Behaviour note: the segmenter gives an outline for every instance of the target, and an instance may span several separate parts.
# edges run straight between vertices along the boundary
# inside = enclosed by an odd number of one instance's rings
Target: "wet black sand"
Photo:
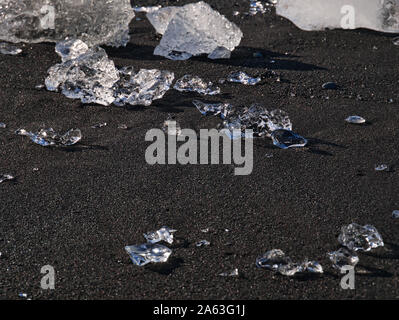
[[[0,183],[0,299],[18,299],[18,293],[23,292],[33,299],[384,299],[398,298],[399,223],[391,218],[391,211],[399,208],[398,126],[399,114],[398,48],[392,44],[392,35],[363,30],[349,31],[305,32],[273,14],[233,18],[233,11],[247,11],[247,1],[214,1],[216,8],[241,27],[245,36],[230,60],[216,61],[200,58],[177,62],[153,56],[152,52],[159,40],[147,20],[133,21],[131,42],[126,48],[106,50],[117,65],[132,65],[136,68],[154,68],[172,70],[178,78],[189,72],[215,82],[233,70],[242,70],[254,74],[270,69],[280,74],[283,81],[268,80],[260,86],[220,85],[224,94],[210,100],[231,102],[236,105],[263,104],[269,109],[280,108],[289,112],[295,131],[310,139],[310,146],[302,150],[279,150],[268,139],[256,141],[254,170],[250,176],[233,176],[234,165],[147,165],[144,156],[148,143],[143,139],[147,130],[160,126],[170,112],[184,128],[213,128],[218,120],[202,116],[190,102],[198,96],[172,90],[150,107],[117,108],[82,104],[58,94],[33,88],[43,82],[48,68],[59,61],[52,44],[24,45],[21,56],[0,56],[0,121],[7,124],[7,129],[0,129],[0,173],[14,173],[17,181]],[[340,287],[340,275],[331,268],[325,252],[338,248],[337,236],[341,227],[352,222],[376,225],[386,243],[385,247],[360,256],[359,270],[364,272],[356,276],[356,290],[343,291]],[[169,264],[140,267],[133,266],[123,246],[143,242],[142,233],[165,225],[178,229]],[[295,259],[311,258],[324,265],[325,273],[319,277],[302,276],[290,278],[255,268],[255,257],[272,248],[280,248]],[[13,133],[16,128],[36,129],[51,126],[57,130],[81,127],[84,137],[80,145],[68,150],[42,148]],[[40,267],[49,264],[55,267],[56,273],[56,289],[48,292],[40,289]],[[343,119],[352,114],[362,115],[370,122],[363,126],[348,125]],[[242,275],[237,278],[223,278],[217,274],[237,268]],[[341,88],[335,91],[321,90],[321,84],[335,80]],[[391,165],[391,172],[374,172],[374,165],[384,163]],[[195,243],[203,238],[212,242],[210,247],[196,248]],[[89,127],[101,121],[109,125],[95,130]],[[130,131],[116,129],[120,123],[128,124]],[[254,52],[261,52],[265,58],[253,58]],[[158,1],[136,1],[140,4],[150,4]],[[205,228],[210,228],[208,235],[200,232]]]

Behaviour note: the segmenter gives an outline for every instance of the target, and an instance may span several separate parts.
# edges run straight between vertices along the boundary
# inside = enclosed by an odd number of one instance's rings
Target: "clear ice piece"
[[[56,44],[55,49],[56,53],[60,56],[63,62],[70,60],[75,59],[89,50],[89,48],[87,44],[82,41],[78,39],[70,39],[62,41],[61,41]]]
[[[224,47],[218,47],[208,55],[208,58],[213,60],[220,59],[230,59],[231,55],[231,51]]]
[[[114,100],[114,91],[113,86],[120,79],[118,70],[116,68],[113,61],[109,59],[104,49],[97,47],[88,51],[74,59],[52,66],[48,71],[49,76],[44,80],[48,91],[56,91],[61,90],[66,97],[74,99],[79,99],[84,103],[97,103],[103,105],[110,105]]]
[[[255,85],[261,81],[261,78],[259,77],[252,77],[250,76],[244,72],[240,71],[236,72],[234,72],[230,74],[227,78],[227,81],[231,82],[244,84],[247,85]]]
[[[79,38],[90,46],[105,44],[118,47],[126,45],[129,40],[129,24],[134,16],[134,12],[131,6],[130,0],[36,0],[0,0],[0,39],[6,41],[17,43],[22,42],[36,43],[41,42],[56,42],[61,41],[67,38]]]
[[[284,111],[280,109],[276,109],[269,112],[269,116],[268,122],[267,124],[270,131],[272,132],[278,129],[292,130],[292,124],[288,114]]]
[[[346,121],[346,122],[354,124],[362,124],[366,122],[366,121],[363,117],[355,115],[354,116],[350,116],[344,120]]]
[[[5,127],[6,129],[7,125],[5,123],[1,122],[0,123],[0,128],[4,129]]]
[[[201,240],[197,242],[196,245],[198,247],[205,246],[209,246],[210,244],[210,242],[206,240]]]
[[[395,46],[399,46],[399,37],[395,37],[392,41]]]
[[[353,266],[353,267],[359,262],[359,258],[356,253],[347,249],[348,248],[340,248],[339,250],[327,253],[327,255],[332,262],[333,263],[333,267],[339,270],[341,270],[342,267],[347,266]]]
[[[0,42],[0,52],[1,54],[10,55],[16,55],[22,52],[22,49],[19,48],[15,46],[5,42]],[[0,7],[1,9],[1,5],[0,3]],[[1,18],[1,14],[0,12],[0,16]]]
[[[96,129],[94,128],[99,128],[107,126],[107,123],[105,122],[103,123],[99,123],[91,126],[91,128]]]
[[[348,225],[341,228],[341,232],[338,238],[339,243],[353,251],[370,251],[370,250],[384,245],[383,239],[374,226],[368,225],[362,226],[356,223],[352,223]]]
[[[278,0],[276,6],[276,13],[290,20],[301,29],[309,31],[314,30],[321,30],[339,28],[351,29],[360,28],[365,28],[383,32],[388,32],[399,33],[399,2],[395,0],[336,0],[332,1],[318,0]],[[354,11],[354,19],[350,19],[351,12]]]
[[[225,119],[233,107],[229,104],[225,103],[207,103],[197,100],[193,100],[193,104],[197,107],[201,114],[206,115],[211,115],[216,116],[220,115],[221,119]]]
[[[385,164],[381,164],[379,165],[375,165],[375,171],[389,171],[389,166]]]
[[[25,129],[18,129],[15,134],[28,136],[33,142],[42,146],[70,146],[75,144],[82,139],[82,135],[80,129],[72,129],[66,132],[65,134],[61,135],[55,132],[53,128],[46,129],[42,129],[36,133],[26,131]]]
[[[174,79],[174,72],[154,69],[149,70],[147,69],[142,69],[136,73],[131,69],[124,68],[120,70],[120,79],[114,86],[114,97],[115,99],[113,103],[118,106],[128,105],[126,104],[135,105],[141,105],[148,106],[152,104],[153,100],[161,99],[170,88]]]
[[[256,259],[256,263],[257,267],[272,270],[286,276],[292,276],[299,272],[303,272],[304,270],[302,264],[292,262],[291,258],[285,255],[283,251],[279,249],[274,249],[267,252],[261,256]]]
[[[233,270],[228,272],[224,272],[219,274],[221,276],[227,277],[232,276],[238,276],[239,274],[239,272],[237,268]]]
[[[171,254],[172,250],[165,246],[158,244],[146,243],[141,245],[126,246],[125,251],[129,254],[131,259],[134,264],[139,266],[143,266],[149,263],[155,263],[166,262]]]
[[[318,273],[320,274],[324,272],[323,269],[323,268],[319,262],[315,261],[305,261],[302,265],[304,271],[306,271],[312,273]]]
[[[271,135],[272,140],[274,145],[282,149],[301,147],[307,146],[306,145],[308,141],[306,139],[290,130],[280,129],[276,129],[278,130],[273,131]]]
[[[152,243],[156,243],[162,241],[168,242],[170,244],[174,243],[173,242],[173,233],[177,231],[176,230],[168,228],[169,227],[163,227],[158,230],[153,232],[149,232],[145,234],[144,235],[144,236],[148,242]]]
[[[217,47],[224,47],[230,51],[240,44],[243,35],[240,29],[235,24],[231,22],[204,2],[202,1],[196,3],[190,4],[180,7],[169,22],[167,27],[159,44],[155,49],[154,54],[170,58],[171,51],[186,53],[194,56],[196,55],[212,53]]]
[[[180,127],[179,123],[174,120],[170,118],[166,120],[165,120],[163,124],[162,129],[167,135],[176,136],[177,136],[181,135],[182,131],[181,127]]]
[[[161,9],[151,12],[147,13],[147,18],[156,30],[156,32],[162,35],[164,34],[170,22],[180,8],[181,7],[177,7],[172,6],[168,7],[162,8]]]
[[[4,181],[13,180],[15,179],[15,177],[9,174],[0,174],[0,183],[3,183]]]
[[[179,79],[178,79],[174,86],[174,89],[179,91],[182,92],[196,92],[205,95],[216,95],[221,93],[219,92],[221,92],[219,87],[214,87],[212,82],[207,83],[203,80],[197,76],[187,75],[186,75]]]
[[[399,210],[394,210],[392,213],[392,218],[397,219],[399,218]]]

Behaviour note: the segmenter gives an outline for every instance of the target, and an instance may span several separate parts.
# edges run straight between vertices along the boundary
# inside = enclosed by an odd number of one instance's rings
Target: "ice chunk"
[[[227,81],[232,82],[239,83],[247,85],[255,85],[261,81],[261,78],[259,77],[252,77],[245,73],[246,72],[239,71],[238,72],[234,72],[230,74],[227,78]]]
[[[201,101],[197,100],[193,100],[193,103],[201,113],[201,114],[206,115],[211,115],[216,116],[220,115],[221,119],[225,119],[230,112],[232,108],[231,104],[225,103],[205,103]]]
[[[1,54],[10,55],[16,55],[22,52],[22,49],[19,48],[15,46],[5,42],[0,42],[0,52]],[[1,9],[1,5],[0,3],[0,7]],[[1,18],[1,14],[0,12],[0,16]]]
[[[355,116],[357,115],[353,116],[350,116],[344,120],[346,121],[346,122],[354,124],[362,124],[366,122],[366,121],[363,117],[359,116]]]
[[[224,272],[219,274],[221,276],[227,277],[232,276],[238,276],[239,274],[239,272],[237,268],[233,270],[228,272]]]
[[[115,66],[113,61],[109,59],[104,49],[97,47],[89,50],[75,59],[69,60],[51,67],[48,71],[49,75],[45,80],[47,90],[54,91],[61,90],[63,94],[69,98],[79,99],[84,103],[96,103],[104,105],[110,105],[114,100],[114,91],[113,86],[120,78],[119,73]]]
[[[197,242],[196,245],[198,247],[205,246],[209,246],[210,244],[210,242],[206,240],[201,240]]]
[[[0,183],[3,183],[4,181],[13,180],[15,179],[15,177],[9,174],[0,174]]]
[[[290,20],[300,28],[307,31],[340,28],[350,29],[361,28],[366,28],[384,32],[391,32],[395,33],[399,32],[399,2],[396,0],[338,0],[331,1],[319,0],[278,0],[276,7],[276,13]]]
[[[231,51],[224,47],[218,47],[208,55],[208,58],[211,59],[215,60],[216,59],[230,59],[231,55]]]
[[[32,132],[29,132],[24,129],[17,129],[16,134],[28,136],[33,142],[42,146],[70,146],[75,144],[82,139],[82,135],[80,129],[72,129],[66,132],[65,134],[61,135],[55,132],[53,128],[46,129],[42,129],[36,133]]]
[[[380,164],[382,165],[375,165],[375,171],[389,171],[389,166],[385,164]]]
[[[165,246],[155,243],[156,244],[150,243],[146,243],[141,245],[126,246],[125,251],[129,254],[132,261],[135,265],[142,266],[152,262],[153,263],[166,262],[171,254],[172,250]]]
[[[324,272],[323,269],[323,268],[319,262],[315,261],[308,261],[306,260],[302,265],[304,271],[307,271],[311,273],[319,273],[319,274]]]
[[[173,241],[173,233],[177,231],[176,230],[168,228],[169,227],[163,227],[158,230],[153,232],[149,232],[145,234],[144,235],[144,236],[148,242],[152,243],[156,243],[161,241],[165,241],[172,245]]]
[[[7,125],[5,123],[1,122],[0,123],[0,128],[4,129],[5,127],[6,129]]]
[[[155,49],[154,54],[166,57],[173,60],[171,53],[176,52],[185,53],[192,55],[208,54],[213,52],[218,47],[223,47],[232,52],[235,47],[239,45],[243,34],[239,28],[204,2],[199,2],[185,5],[178,10],[170,21],[159,44]]]
[[[346,248],[340,248],[339,250],[327,253],[327,255],[332,262],[333,263],[333,267],[339,270],[340,270],[345,266],[352,266],[354,267],[359,261],[357,254],[352,251],[351,251]]]
[[[161,99],[170,88],[174,79],[174,73],[172,72],[154,69],[149,70],[143,69],[136,73],[133,72],[133,69],[122,68],[120,71],[120,79],[114,86],[114,104],[120,106],[128,104],[133,105],[141,105],[148,106],[152,104],[153,100]]]
[[[370,250],[384,245],[383,239],[374,226],[368,225],[362,226],[356,223],[352,223],[342,228],[338,240],[342,245],[348,248],[353,251],[370,251]]]
[[[164,121],[162,128],[163,131],[168,135],[174,136],[178,136],[181,135],[182,131],[182,130],[178,122],[177,122],[170,117],[168,119]]]
[[[282,149],[292,148],[299,147],[303,147],[307,144],[307,140],[301,136],[297,134],[292,131],[283,129],[278,129],[274,131],[273,131],[271,135],[272,141],[273,139],[273,144]]]
[[[0,0],[0,39],[14,43],[23,42],[35,43],[47,41],[54,42],[62,41],[68,37],[73,38],[79,38],[90,46],[101,44],[105,44],[118,47],[126,45],[129,40],[129,23],[134,16],[134,12],[132,8],[129,0],[49,0]]]
[[[399,46],[399,37],[395,37],[392,41],[395,46]]]
[[[91,126],[91,128],[95,129],[97,128],[101,128],[107,126],[107,123],[105,122],[103,123],[98,123]]]
[[[87,44],[82,41],[78,39],[70,39],[68,40],[62,41],[57,43],[55,49],[56,53],[60,56],[63,62],[67,61],[68,60],[74,59],[88,51],[89,48]]]
[[[220,94],[220,91],[221,92],[219,87],[214,87],[212,82],[207,83],[203,80],[197,76],[187,75],[186,75],[179,79],[178,79],[174,86],[174,89],[183,92],[196,92],[205,95],[213,95]]]
[[[397,219],[399,218],[399,210],[394,210],[392,213],[392,218]]]
[[[171,6],[172,7],[167,7],[151,12],[146,15],[151,24],[153,25],[156,30],[156,32],[163,35],[165,32],[170,22],[181,7],[177,7]]]

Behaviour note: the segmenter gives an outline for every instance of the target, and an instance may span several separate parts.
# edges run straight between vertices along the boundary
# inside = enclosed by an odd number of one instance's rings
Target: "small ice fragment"
[[[215,60],[216,59],[230,59],[231,57],[231,51],[224,47],[218,47],[208,55],[208,58],[211,59]]]
[[[15,178],[15,177],[9,174],[0,174],[0,183],[3,183],[5,181],[14,180]]]
[[[186,75],[179,79],[178,79],[174,86],[174,89],[179,91],[182,92],[196,92],[205,95],[216,95],[221,93],[219,92],[221,92],[219,87],[214,87],[212,82],[207,83],[203,80],[197,76],[187,75]]]
[[[22,52],[22,49],[18,48],[15,46],[11,44],[4,42],[0,42],[0,52],[1,54],[10,55],[16,55]],[[0,10],[1,8],[1,3],[0,5]],[[1,21],[0,24],[1,26]],[[1,14],[0,16],[1,18]]]
[[[177,231],[176,230],[168,228],[169,227],[163,227],[158,230],[153,232],[149,232],[145,234],[144,235],[144,236],[148,242],[152,243],[156,243],[161,241],[165,241],[172,245],[173,241],[173,233]]]
[[[239,274],[237,267],[236,269],[232,270],[232,271],[220,273],[219,275],[225,277],[234,276],[238,276]]]
[[[86,52],[87,52],[89,48],[87,44],[82,41],[78,39],[69,39],[67,40],[61,41],[56,44],[55,49],[56,53],[60,56],[63,62],[70,60],[75,59]]]
[[[239,83],[247,85],[255,85],[261,81],[261,78],[259,77],[252,77],[245,73],[246,72],[239,71],[238,72],[234,72],[230,74],[227,78],[227,81],[232,82]]]
[[[385,164],[380,164],[382,165],[375,165],[375,171],[389,171],[389,166]]]
[[[256,266],[260,268],[264,268],[276,271],[278,267],[281,264],[286,264],[291,262],[291,259],[285,255],[285,254],[282,250],[278,249],[275,249],[268,251],[264,254],[256,259]]]
[[[215,116],[220,115],[222,119],[225,119],[229,113],[232,108],[233,107],[229,104],[225,103],[205,103],[201,101],[197,100],[193,100],[193,103],[201,113],[201,114],[206,115],[211,115]]]
[[[306,139],[290,130],[281,129],[277,129],[272,132],[271,136],[274,145],[282,149],[292,148],[299,147],[305,147],[308,141]]]
[[[333,90],[338,88],[337,84],[334,82],[326,82],[328,83],[324,83],[322,86],[323,89],[328,90]]]
[[[41,84],[37,84],[39,85],[35,85],[35,89],[37,90],[41,90],[45,88],[45,85]]]
[[[399,37],[395,37],[392,41],[395,46],[399,46]]]
[[[160,5],[156,6],[151,6],[143,7],[145,6],[140,7],[136,6],[137,7],[133,7],[133,9],[136,13],[137,12],[152,13],[158,11],[158,10],[163,7]]]
[[[27,136],[35,143],[44,146],[70,146],[75,144],[82,139],[82,135],[80,129],[71,129],[65,133],[66,134],[61,135],[55,132],[53,128],[49,128],[45,129],[42,129],[36,133],[26,131],[25,129],[19,129],[14,133],[21,135]]]
[[[347,265],[352,266],[354,267],[359,261],[357,254],[351,251],[346,248],[340,248],[339,250],[327,253],[327,255],[332,262],[333,263],[333,267],[339,270],[343,267]]]
[[[163,122],[162,130],[169,135],[173,136],[177,136],[181,135],[182,131],[182,130],[178,122],[177,122],[171,118],[168,119]]]
[[[368,225],[362,226],[356,223],[352,223],[348,225],[341,228],[341,232],[338,238],[339,243],[353,251],[370,251],[370,250],[384,245],[383,239],[374,226]]]
[[[128,128],[129,127],[125,124],[118,124],[118,129],[127,130]]]
[[[171,17],[171,19],[166,18],[165,21],[169,22],[161,40],[159,45],[154,49],[154,55],[158,55],[163,56],[169,59],[175,58],[171,53],[175,51],[192,55],[208,54],[214,51],[218,47],[224,47],[230,51],[240,44],[243,34],[237,26],[219,13],[211,8],[207,3],[200,1],[200,2],[189,4],[179,8],[175,13],[166,14],[167,17]]]
[[[196,245],[198,247],[205,246],[209,246],[210,244],[210,242],[206,240],[201,240],[197,242]]]
[[[262,2],[263,1],[255,1],[251,0],[250,2],[250,6],[249,13],[251,15],[255,15],[258,13],[262,14],[266,12],[267,10]]]
[[[204,228],[206,229],[201,229],[201,232],[206,233],[210,232],[209,231],[209,228]]]
[[[19,293],[18,296],[22,298],[27,298],[28,295],[25,293]]]
[[[366,121],[363,117],[355,115],[354,116],[350,116],[344,120],[346,121],[346,122],[354,124],[362,124],[366,122]]]
[[[6,128],[7,126],[5,123],[1,122],[0,123],[0,128]]]
[[[39,170],[39,168],[36,167],[31,170],[34,172],[40,171]]]
[[[307,271],[311,273],[322,273],[324,272],[322,266],[316,261],[305,261],[302,265],[304,271]]]
[[[107,126],[107,123],[105,122],[103,123],[99,123],[91,126],[91,128],[99,128]]]
[[[240,13],[239,11],[234,11],[233,14],[233,16],[237,16],[241,14]]]
[[[156,244],[150,243],[146,243],[141,245],[126,246],[125,251],[129,254],[132,261],[135,265],[142,266],[152,262],[153,263],[166,262],[171,254],[172,250],[165,246],[155,243]]]
[[[399,210],[395,210],[392,212],[392,216],[394,219],[398,219],[399,217]]]

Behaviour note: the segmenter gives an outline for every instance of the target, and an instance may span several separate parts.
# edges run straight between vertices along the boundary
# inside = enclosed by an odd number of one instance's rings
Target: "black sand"
[[[386,299],[398,298],[399,223],[391,218],[392,210],[399,209],[398,140],[399,103],[398,50],[392,43],[392,35],[363,30],[349,31],[303,32],[286,20],[271,14],[252,17],[233,16],[233,11],[247,12],[247,1],[206,1],[238,24],[244,33],[243,41],[230,60],[212,61],[202,57],[178,62],[151,55],[159,40],[147,20],[133,21],[131,43],[124,49],[107,48],[109,55],[118,66],[132,65],[136,68],[155,68],[173,71],[177,78],[190,73],[214,82],[237,69],[253,74],[273,70],[282,76],[282,83],[271,79],[256,87],[229,84],[221,85],[223,96],[210,99],[241,105],[261,103],[269,109],[280,108],[289,112],[295,131],[311,140],[308,148],[297,150],[279,150],[268,139],[256,141],[254,170],[250,176],[233,176],[234,165],[147,165],[144,156],[148,143],[143,139],[148,129],[160,127],[170,112],[184,128],[214,128],[218,121],[210,117],[203,117],[190,102],[198,96],[170,90],[163,99],[148,107],[121,108],[82,104],[59,94],[33,88],[43,82],[48,68],[59,61],[52,44],[22,45],[23,54],[19,56],[0,55],[0,121],[7,124],[7,129],[0,129],[0,173],[14,173],[17,181],[0,183],[0,298],[19,299],[17,294],[23,292],[33,299]],[[326,257],[326,252],[338,248],[337,236],[342,226],[352,222],[375,225],[382,235],[386,246],[366,254],[361,254],[355,290],[341,290],[340,277]],[[133,266],[123,246],[144,242],[142,234],[164,225],[177,229],[173,253],[168,264],[141,267]],[[301,276],[290,278],[255,268],[255,260],[257,256],[273,248],[280,248],[293,258],[319,260],[326,272],[320,277]],[[12,132],[19,127],[34,130],[50,126],[57,130],[81,127],[84,137],[81,144],[68,150],[43,148]],[[56,273],[56,289],[48,292],[40,289],[41,267],[48,264],[54,266]],[[344,118],[358,113],[369,121],[366,126],[347,125]],[[242,275],[237,278],[224,278],[217,274],[237,268]],[[334,80],[341,88],[334,91],[321,90],[321,84]],[[391,165],[391,172],[375,172],[374,165],[384,163]],[[203,238],[212,242],[210,247],[196,248],[195,243]],[[101,121],[109,125],[95,130],[89,127]],[[127,131],[116,128],[122,122],[132,128]],[[154,4],[160,1],[136,1],[140,5]],[[253,58],[254,52],[261,52],[265,58]],[[211,228],[208,234],[200,232],[205,228]],[[168,1],[170,5],[187,3]]]

